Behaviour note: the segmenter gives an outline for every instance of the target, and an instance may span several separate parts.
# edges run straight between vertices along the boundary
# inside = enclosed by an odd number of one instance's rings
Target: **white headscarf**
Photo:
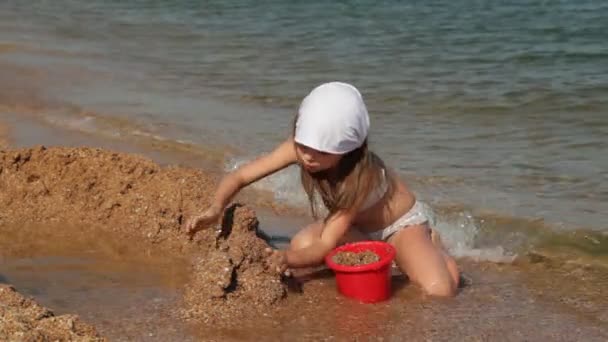
[[[321,85],[312,90],[304,99],[300,105],[298,118],[296,122],[295,137],[296,142],[319,151],[336,154],[345,154],[360,147],[367,137],[370,124],[369,115],[361,94],[355,87],[349,84],[340,82],[329,82]]]

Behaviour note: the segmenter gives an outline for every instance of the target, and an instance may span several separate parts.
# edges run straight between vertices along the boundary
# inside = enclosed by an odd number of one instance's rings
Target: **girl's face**
[[[327,170],[332,168],[337,165],[342,157],[342,155],[328,153],[316,150],[301,144],[295,143],[296,154],[301,165],[306,171],[310,173],[314,173]]]

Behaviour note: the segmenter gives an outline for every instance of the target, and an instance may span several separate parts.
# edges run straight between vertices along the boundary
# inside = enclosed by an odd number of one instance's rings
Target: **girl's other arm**
[[[301,249],[293,250],[286,250],[285,257],[286,266],[295,268],[313,266],[317,265],[323,262],[324,257],[334,248],[335,248],[341,239],[345,234],[351,225],[357,211],[342,211],[335,214],[326,221],[320,238],[309,246]]]

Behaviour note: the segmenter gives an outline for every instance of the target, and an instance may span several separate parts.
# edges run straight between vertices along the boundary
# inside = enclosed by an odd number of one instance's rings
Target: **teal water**
[[[43,120],[77,129],[150,137],[154,139],[231,150],[226,169],[266,151],[288,134],[290,122],[301,98],[315,85],[330,80],[350,81],[362,91],[372,116],[371,146],[408,179],[413,188],[426,200],[442,206],[458,205],[465,208],[444,229],[464,228],[452,238],[463,244],[484,229],[485,222],[468,217],[482,212],[511,217],[510,225],[521,225],[521,220],[541,221],[559,231],[588,230],[608,232],[608,72],[608,3],[601,1],[512,1],[496,2],[466,1],[383,2],[191,1],[62,1],[5,1],[0,4],[0,43],[8,46],[0,55],[5,70],[0,75],[0,86],[8,89],[0,100],[17,108],[20,104],[35,102]],[[278,199],[303,204],[295,172],[285,172],[259,185],[275,191]],[[13,77],[15,66],[35,72],[22,72]]]

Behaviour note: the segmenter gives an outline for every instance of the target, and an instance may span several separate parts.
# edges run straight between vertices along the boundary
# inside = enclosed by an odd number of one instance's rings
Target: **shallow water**
[[[183,260],[167,258],[154,251],[146,250],[133,243],[128,243],[99,232],[93,234],[74,231],[72,226],[56,224],[18,227],[0,227],[2,234],[0,241],[0,281],[13,285],[22,294],[33,297],[38,303],[51,309],[56,315],[75,314],[98,329],[101,334],[115,341],[195,341],[190,329],[172,313],[181,298],[182,287],[187,278],[187,265]]]
[[[248,160],[285,137],[297,104],[311,87],[330,78],[350,81],[361,87],[372,114],[372,146],[409,179],[416,192],[436,204],[458,204],[511,217],[545,220],[557,229],[606,230],[608,159],[603,156],[607,138],[608,51],[604,39],[608,21],[608,7],[602,1],[480,3],[476,1],[454,2],[440,0],[415,3],[362,1],[355,4],[312,2],[297,4],[274,1],[260,3],[227,1],[183,2],[62,0],[58,2],[38,1],[6,1],[0,4],[0,60],[9,71],[0,72],[0,84],[9,88],[0,101],[15,110],[34,104],[42,120],[79,130],[149,139],[179,148],[184,144],[208,150],[231,151],[236,160]],[[292,186],[296,176],[288,173],[265,183],[279,198],[301,204],[302,194]]]
[[[166,341],[173,340],[196,341],[188,333],[186,326],[179,321],[170,319],[171,309],[180,298],[180,290],[166,286],[160,279],[161,275],[155,274],[152,269],[144,270],[137,264],[114,263],[82,255],[73,257],[60,257],[6,258],[0,266],[0,272],[3,276],[3,282],[12,284],[24,295],[33,296],[37,302],[51,309],[56,314],[77,314],[85,321],[95,326],[101,334],[115,341]]]

